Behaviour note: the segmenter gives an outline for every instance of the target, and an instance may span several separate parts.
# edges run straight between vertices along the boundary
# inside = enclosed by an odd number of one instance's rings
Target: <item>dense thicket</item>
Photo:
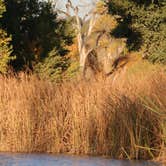
[[[142,49],[150,61],[154,62],[158,62],[166,64],[166,1],[164,0],[145,0],[147,1],[141,0],[110,0],[108,3],[110,11],[110,14],[116,15],[120,15],[121,19],[117,20],[119,21],[119,26],[115,29],[114,34],[115,36],[120,37],[127,37],[128,39],[128,45],[131,50],[138,50]]]

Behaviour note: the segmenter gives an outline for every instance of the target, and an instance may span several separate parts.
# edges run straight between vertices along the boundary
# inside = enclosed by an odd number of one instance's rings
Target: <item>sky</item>
[[[80,12],[79,13],[80,17],[83,17],[87,12],[88,14],[88,12],[93,6],[93,2],[96,0],[71,0],[71,2],[75,5],[73,6],[78,6],[79,5],[80,6],[79,9]],[[58,8],[60,8],[64,10],[65,10],[65,5],[67,1],[68,0],[58,0]],[[85,7],[80,7],[83,6]]]

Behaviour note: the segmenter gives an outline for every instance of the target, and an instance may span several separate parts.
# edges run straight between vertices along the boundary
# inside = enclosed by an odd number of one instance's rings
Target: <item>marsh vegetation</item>
[[[88,12],[87,17],[81,18],[79,14],[79,7],[74,5],[72,1],[68,0],[66,4],[66,11],[62,11],[56,8],[51,1],[25,0],[0,0],[0,121],[0,151],[6,152],[34,152],[59,153],[108,156],[118,159],[139,159],[164,161],[166,154],[166,71],[165,62],[166,64],[166,35],[165,12],[166,5],[165,1],[133,1],[129,0],[123,1],[99,1],[95,3],[92,10]]]

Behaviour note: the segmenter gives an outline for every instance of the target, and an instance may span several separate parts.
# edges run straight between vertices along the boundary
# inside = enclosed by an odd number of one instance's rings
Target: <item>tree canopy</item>
[[[3,25],[7,32],[13,36],[11,43],[13,46],[13,52],[12,54],[16,55],[16,60],[11,63],[16,70],[20,70],[29,67],[27,68],[33,69],[34,65],[38,62],[43,60],[48,54],[48,53],[54,49],[56,49],[61,56],[65,51],[63,47],[63,43],[70,42],[70,37],[65,36],[64,27],[63,29],[64,24],[63,20],[57,20],[57,14],[54,10],[51,3],[46,1],[30,0],[5,0],[6,10],[4,14],[3,21]]]
[[[68,6],[76,16],[59,17],[58,12],[53,6],[52,1],[30,0],[0,0],[0,73],[7,73],[9,66],[13,68],[15,72],[24,71],[31,71],[40,75],[40,76],[54,80],[60,80],[68,75],[71,76],[78,71],[79,57],[81,57],[78,36],[83,40],[80,43],[84,43],[81,48],[88,58],[90,53],[94,52],[98,53],[102,57],[107,54],[110,55],[117,54],[118,50],[123,47],[127,51],[139,51],[143,52],[143,56],[152,62],[166,64],[166,1],[164,0],[114,0],[100,0],[88,16],[87,19],[80,18],[78,12],[80,11],[78,6],[72,6],[72,1],[68,0]],[[127,40],[127,45],[128,49],[126,49],[126,38]],[[76,34],[79,32],[80,36]]]
[[[119,15],[122,17],[117,21],[119,22],[119,26],[115,29],[113,34],[117,37],[127,37],[128,39],[128,47],[132,50],[143,50],[146,57],[153,62],[157,62],[166,64],[166,9],[166,1],[164,0],[152,0],[154,1],[148,0],[144,1],[144,0],[112,0],[108,1],[109,10],[110,14],[115,15]]]

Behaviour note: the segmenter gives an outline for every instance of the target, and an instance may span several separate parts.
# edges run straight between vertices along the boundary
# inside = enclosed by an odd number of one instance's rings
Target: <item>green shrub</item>
[[[39,62],[36,66],[35,64],[35,69],[34,69],[36,73],[38,73],[41,77],[49,79],[53,81],[60,81],[62,79],[63,75],[63,73],[67,68],[69,64],[68,63],[68,59],[64,56],[59,55],[57,51],[55,49],[51,51],[45,59],[41,62]]]

